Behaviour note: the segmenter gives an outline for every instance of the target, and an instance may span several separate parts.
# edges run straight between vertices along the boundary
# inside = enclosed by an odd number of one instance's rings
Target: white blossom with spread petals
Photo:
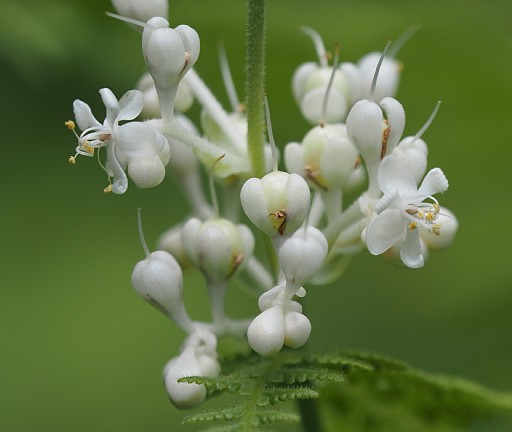
[[[442,193],[448,189],[448,181],[441,169],[435,168],[429,171],[418,188],[414,173],[403,165],[398,157],[393,154],[383,160],[379,170],[379,184],[384,195],[376,204],[377,215],[370,221],[366,230],[366,243],[370,252],[375,255],[379,255],[396,245],[400,245],[400,256],[402,261],[407,267],[418,268],[424,266],[424,260],[421,250],[419,229],[424,229],[436,235],[440,232],[441,228],[438,222],[440,207],[433,195],[437,193]],[[428,197],[433,202],[424,202]]]
[[[96,149],[106,147],[107,155],[105,169],[109,177],[114,179],[111,189],[113,193],[122,194],[127,190],[128,184],[127,177],[124,171],[128,169],[128,174],[138,187],[143,188],[153,187],[161,183],[165,175],[165,166],[170,160],[170,149],[167,140],[159,130],[144,122],[134,122],[119,124],[122,121],[135,119],[141,113],[143,102],[142,93],[136,90],[129,91],[118,101],[110,89],[104,88],[99,91],[106,109],[106,118],[102,124],[94,117],[88,104],[78,99],[74,101],[73,105],[76,121],[79,127],[83,132],[79,137],[75,156],[69,160],[73,162],[77,155],[93,156]]]

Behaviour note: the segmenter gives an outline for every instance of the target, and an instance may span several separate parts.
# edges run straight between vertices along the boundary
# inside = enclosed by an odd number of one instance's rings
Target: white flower
[[[79,127],[83,132],[78,138],[78,143],[75,156],[70,158],[70,162],[74,163],[77,155],[93,156],[96,149],[107,147],[107,154],[106,163],[104,168],[110,178],[115,179],[110,189],[115,193],[122,194],[127,190],[128,184],[125,169],[138,187],[145,188],[152,187],[160,184],[165,175],[165,166],[170,158],[170,150],[168,142],[161,132],[147,123],[139,122],[133,122],[120,125],[119,121],[132,120],[138,116],[142,110],[143,98],[142,93],[136,90],[129,91],[118,101],[114,94],[108,88],[102,88],[100,93],[106,108],[106,118],[102,124],[93,115],[89,106],[81,100],[75,100],[73,105],[76,121]]]
[[[424,229],[437,236],[440,232],[441,227],[438,222],[440,207],[433,195],[448,190],[448,182],[441,169],[435,168],[429,171],[418,189],[414,174],[393,154],[383,160],[379,170],[379,184],[384,195],[376,204],[377,215],[370,222],[366,230],[366,243],[370,252],[375,255],[380,255],[395,245],[400,245],[400,256],[403,263],[410,268],[418,268],[424,266],[424,259],[421,252],[419,230]],[[429,197],[433,202],[424,202]]]

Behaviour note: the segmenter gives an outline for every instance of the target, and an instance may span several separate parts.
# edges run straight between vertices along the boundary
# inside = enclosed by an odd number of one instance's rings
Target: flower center
[[[413,230],[420,226],[424,228],[431,233],[436,235],[440,235],[441,225],[436,222],[440,214],[440,206],[437,200],[432,197],[428,197],[433,201],[432,203],[424,202],[417,205],[415,204],[409,204],[405,211],[406,216],[411,222],[409,225],[409,229]]]

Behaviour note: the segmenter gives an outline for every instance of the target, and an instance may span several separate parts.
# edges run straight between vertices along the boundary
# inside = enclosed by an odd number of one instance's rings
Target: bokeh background
[[[138,33],[102,13],[112,8],[107,0],[0,0],[0,118],[2,123],[0,321],[0,431],[179,431],[180,413],[168,403],[161,380],[161,368],[177,351],[183,334],[135,295],[128,281],[132,267],[143,255],[136,232],[136,208],[143,207],[146,237],[153,246],[161,232],[188,214],[183,198],[170,180],[154,190],[141,191],[132,186],[125,196],[104,196],[105,177],[94,162],[82,159],[74,166],[67,165],[67,157],[74,152],[75,140],[62,123],[72,116],[72,102],[76,97],[87,101],[101,117],[103,109],[97,90],[108,86],[119,96],[132,87],[144,70]],[[430,371],[462,376],[499,390],[512,390],[512,336],[511,189],[512,3],[505,0],[470,1],[464,0],[359,0],[327,1],[279,0],[268,4],[268,92],[272,110],[274,134],[279,145],[301,138],[308,129],[290,95],[290,77],[296,65],[315,58],[311,42],[296,29],[303,23],[319,30],[328,46],[340,41],[342,60],[355,61],[368,51],[381,50],[388,39],[394,39],[415,22],[423,27],[398,55],[405,65],[398,97],[408,112],[406,134],[414,134],[429,116],[437,100],[443,101],[438,117],[424,137],[430,148],[429,167],[441,166],[450,180],[450,188],[441,201],[458,215],[461,227],[455,245],[446,252],[432,254],[426,269],[403,271],[365,253],[355,258],[343,280],[330,286],[311,288],[304,308],[314,326],[310,349],[360,349],[393,356]],[[196,69],[227,106],[218,66],[216,44],[224,39],[238,91],[243,95],[245,1],[172,1],[169,10],[172,25],[186,23],[196,28],[202,39],[202,52]],[[207,318],[202,281],[197,275],[186,279],[186,295],[192,316]],[[257,312],[254,299],[244,293],[232,292],[228,308],[233,315],[244,316]]]

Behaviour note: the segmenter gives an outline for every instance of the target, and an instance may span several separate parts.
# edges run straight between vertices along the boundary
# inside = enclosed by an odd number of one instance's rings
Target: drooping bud
[[[236,225],[226,219],[212,219],[202,222],[198,219],[192,218],[185,224],[182,234],[183,245],[188,257],[205,275],[210,281],[224,281],[233,275],[252,254],[254,246],[254,238],[249,228],[242,224]]]
[[[196,348],[191,346],[185,348],[179,356],[168,362],[164,369],[164,378],[165,386],[171,401],[177,408],[184,409],[190,409],[195,408],[200,405],[205,401],[207,394],[206,388],[202,385],[191,383],[179,383],[178,379],[191,376],[205,376],[203,368],[195,353]]]
[[[133,286],[139,295],[145,300],[174,320],[184,329],[189,329],[193,326],[185,311],[183,301],[183,279],[182,270],[172,255],[163,251],[157,251],[150,254],[136,265],[132,273],[131,280]]]
[[[322,127],[318,126],[309,131],[304,138],[301,146],[295,143],[288,144],[285,149],[285,161],[289,171],[298,173],[307,179],[312,187],[323,190],[336,189],[342,188],[356,167],[358,158],[357,151],[349,139],[344,125],[326,125]]]
[[[240,196],[243,209],[251,221],[264,232],[271,237],[287,235],[291,234],[304,222],[309,208],[310,198],[310,190],[304,179],[298,174],[274,171],[261,178],[251,178],[243,185]]]
[[[308,340],[311,333],[311,324],[309,319],[301,313],[293,311],[287,311],[285,314],[285,333],[284,344],[291,348],[301,348]]]
[[[276,305],[260,313],[251,323],[247,332],[248,341],[252,349],[262,356],[269,357],[276,354],[282,349],[285,338],[285,321],[283,307]]]

